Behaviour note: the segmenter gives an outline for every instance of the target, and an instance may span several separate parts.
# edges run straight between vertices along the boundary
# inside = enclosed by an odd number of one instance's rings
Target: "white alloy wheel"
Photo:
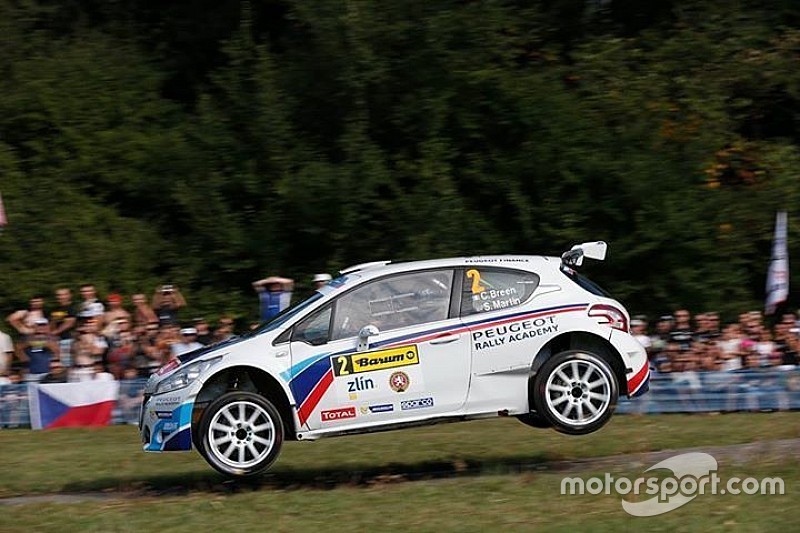
[[[542,364],[534,379],[532,403],[537,414],[550,422],[557,431],[570,434],[588,434],[602,427],[610,418],[616,405],[618,394],[618,382],[610,363],[605,357],[587,351],[573,350],[559,353],[551,357]]]
[[[278,455],[283,441],[283,427],[281,417],[273,404],[258,394],[246,392],[230,392],[218,398],[203,413],[202,422],[199,427],[201,438],[200,452],[213,467],[225,474],[235,476],[247,476],[257,474],[268,468]]]
[[[270,454],[275,442],[275,430],[274,423],[267,411],[260,406],[248,401],[237,401],[227,404],[216,412],[208,427],[208,451],[223,463],[235,468],[247,469],[257,464]]]
[[[548,377],[546,387],[546,400],[552,414],[561,422],[565,424],[578,425],[590,424],[600,418],[608,408],[611,398],[611,384],[607,373],[594,362],[590,360],[572,360],[561,363]]]

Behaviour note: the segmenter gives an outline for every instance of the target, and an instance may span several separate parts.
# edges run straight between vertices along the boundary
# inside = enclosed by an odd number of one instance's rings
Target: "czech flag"
[[[104,426],[110,424],[113,410],[116,406],[119,394],[119,383],[115,381],[91,381],[87,382],[44,384],[29,384],[29,399],[31,426],[34,429],[47,429],[61,427],[88,426]]]

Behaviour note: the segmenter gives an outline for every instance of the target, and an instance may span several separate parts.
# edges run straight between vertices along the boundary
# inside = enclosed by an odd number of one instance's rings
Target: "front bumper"
[[[194,395],[188,396],[179,395],[180,391],[175,392],[153,395],[145,395],[140,412],[139,427],[144,451],[156,452],[167,451],[187,451],[192,449],[191,421],[194,404]]]

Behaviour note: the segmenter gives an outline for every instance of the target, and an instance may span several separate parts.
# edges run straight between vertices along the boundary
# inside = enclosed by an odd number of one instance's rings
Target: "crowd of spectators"
[[[146,378],[164,364],[181,354],[212,343],[226,340],[234,335],[234,318],[223,315],[213,325],[200,316],[182,324],[179,320],[179,311],[186,307],[186,301],[176,285],[159,286],[150,298],[141,293],[131,295],[129,304],[121,294],[111,293],[101,302],[94,285],[86,284],[80,287],[80,301],[74,301],[71,288],[60,288],[55,291],[54,306],[48,307],[44,296],[31,297],[28,307],[11,313],[6,322],[17,331],[17,343],[0,330],[0,385],[29,381],[50,382],[72,382],[99,379],[123,379]],[[736,322],[722,326],[716,312],[701,313],[692,318],[688,310],[680,309],[672,315],[660,316],[650,328],[645,316],[636,316],[631,322],[631,332],[647,350],[651,368],[657,374],[673,374],[694,371],[730,371],[768,367],[790,368],[800,365],[800,323],[794,313],[785,313],[773,327],[768,327],[762,314],[757,311],[742,313]],[[259,297],[261,319],[266,321],[289,305],[294,285],[291,279],[273,276],[252,283]],[[315,288],[331,280],[329,274],[318,274],[313,278]]]
[[[187,302],[177,286],[169,284],[157,287],[149,299],[145,293],[132,294],[129,302],[119,293],[108,294],[102,302],[93,284],[85,284],[80,287],[80,300],[76,301],[70,288],[64,287],[56,289],[52,307],[41,294],[31,298],[27,308],[12,312],[5,322],[16,331],[16,342],[0,328],[0,385],[28,382],[76,382],[100,379],[126,380],[147,377],[166,363],[182,354],[213,343],[224,341],[235,335],[235,319],[229,315],[223,315],[213,324],[200,316],[188,321],[180,320],[179,311],[186,308]],[[289,278],[273,276],[253,282],[253,287],[258,295],[261,321],[269,320],[290,305],[295,282]],[[314,276],[313,283],[315,289],[331,281],[331,275],[323,273]],[[250,329],[258,326],[259,322],[250,322]]]
[[[60,288],[55,291],[54,307],[47,307],[46,297],[37,295],[30,299],[28,307],[11,313],[6,322],[17,331],[18,339],[15,344],[8,334],[0,332],[0,385],[30,381],[47,382],[75,382],[99,379],[124,379],[145,378],[171,359],[181,354],[211,343],[225,340],[234,335],[234,318],[223,315],[213,326],[200,316],[182,325],[178,318],[179,311],[187,304],[177,285],[165,285],[158,287],[150,299],[142,293],[131,295],[129,306],[122,295],[112,292],[101,302],[93,285],[87,284],[80,287],[80,301],[74,301],[72,289]]]
[[[637,315],[631,322],[631,332],[647,350],[651,368],[654,372],[664,374],[694,371],[729,371],[755,369],[768,367],[793,368],[800,364],[800,325],[794,313],[784,313],[772,328],[768,326],[761,312],[752,311],[739,314],[738,321],[722,326],[717,312],[700,313],[693,318],[686,309],[679,309],[672,315],[660,316],[651,330],[645,317]]]

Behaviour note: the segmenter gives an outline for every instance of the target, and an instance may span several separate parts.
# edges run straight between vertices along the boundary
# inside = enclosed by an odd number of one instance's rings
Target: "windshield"
[[[324,297],[322,293],[318,291],[313,293],[310,297],[296,304],[285,309],[270,320],[263,323],[248,336],[252,336],[273,330],[281,326],[317,301]]]

